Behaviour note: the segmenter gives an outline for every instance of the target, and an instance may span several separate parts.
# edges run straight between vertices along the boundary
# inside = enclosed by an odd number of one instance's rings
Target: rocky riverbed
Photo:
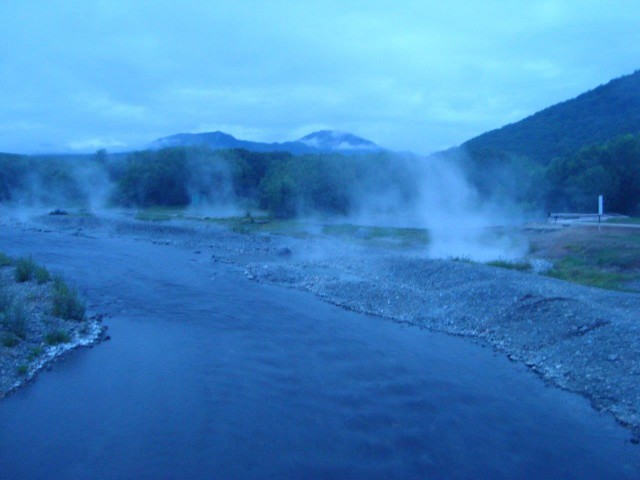
[[[640,295],[585,287],[542,276],[460,261],[427,259],[420,250],[388,249],[364,245],[360,242],[311,235],[304,238],[265,234],[255,235],[237,234],[212,223],[195,221],[139,222],[131,218],[59,217],[44,216],[34,221],[18,222],[5,217],[3,222],[13,228],[65,231],[73,235],[125,235],[153,243],[177,245],[192,249],[194,255],[206,255],[209,260],[232,263],[253,280],[309,291],[327,301],[345,308],[432,330],[466,337],[526,365],[549,384],[587,397],[596,409],[608,412],[633,431],[633,441],[638,442],[640,426]]]

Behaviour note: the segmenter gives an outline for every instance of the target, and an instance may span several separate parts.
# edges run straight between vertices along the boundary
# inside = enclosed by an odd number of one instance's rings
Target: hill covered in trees
[[[520,121],[480,135],[443,154],[451,160],[460,162],[470,181],[485,197],[497,197],[504,201],[510,201],[535,211],[567,210],[593,212],[596,208],[596,199],[599,194],[605,194],[605,206],[608,211],[626,214],[640,214],[640,123],[640,70],[632,74],[616,79],[572,99],[550,107]]]
[[[600,144],[622,135],[640,133],[640,70],[632,74],[615,79],[575,98],[552,106],[520,121],[483,134],[466,142],[461,146],[471,156],[481,161],[484,157],[494,154],[503,154],[519,157],[524,157],[541,164],[545,165],[557,157],[571,155],[584,146]]]

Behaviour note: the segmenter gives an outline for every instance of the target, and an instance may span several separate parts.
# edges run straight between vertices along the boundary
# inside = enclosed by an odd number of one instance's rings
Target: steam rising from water
[[[374,198],[363,199],[359,213],[354,218],[354,223],[428,229],[430,240],[425,253],[432,258],[458,258],[479,261],[487,261],[499,259],[510,260],[521,258],[527,253],[528,246],[524,240],[506,235],[502,227],[522,224],[524,216],[511,206],[480,198],[478,192],[470,185],[458,164],[450,158],[434,156],[416,161],[413,176],[418,185],[415,200],[405,205],[393,193]]]
[[[523,218],[506,205],[481,199],[477,192],[468,182],[463,171],[453,158],[433,156],[424,159],[400,157],[373,165],[378,176],[375,185],[368,185],[366,180],[359,179],[347,186],[352,212],[338,221],[363,225],[420,228],[428,230],[430,241],[424,248],[425,255],[434,258],[446,258],[455,257],[479,261],[520,259],[528,250],[527,245],[505,234],[499,227],[521,224]],[[30,210],[36,207],[38,215],[57,208],[83,209],[96,213],[109,214],[106,209],[115,187],[109,176],[107,159],[100,161],[76,161],[67,163],[69,179],[56,185],[58,190],[45,187],[47,177],[32,175],[31,184],[15,194],[14,209],[10,216],[23,219],[37,212]],[[190,177],[188,188],[192,202],[187,213],[200,217],[223,217],[243,215],[249,208],[235,197],[232,172],[225,161],[205,162],[198,158],[192,158],[189,165]],[[327,222],[326,218],[316,223]]]
[[[479,261],[485,261],[497,259],[512,259],[522,257],[527,249],[525,244],[515,244],[513,240],[500,234],[496,227],[521,223],[505,207],[487,201],[483,203],[475,190],[467,182],[463,173],[456,164],[441,158],[433,158],[423,165],[423,174],[417,212],[418,223],[428,229],[431,235],[431,242],[428,252],[430,256],[439,258],[448,257],[461,257]]]

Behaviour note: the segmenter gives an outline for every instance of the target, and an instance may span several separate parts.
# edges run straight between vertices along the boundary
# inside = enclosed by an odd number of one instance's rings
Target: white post
[[[603,195],[599,195],[598,200],[598,210],[599,224],[601,220],[601,216],[603,215]]]

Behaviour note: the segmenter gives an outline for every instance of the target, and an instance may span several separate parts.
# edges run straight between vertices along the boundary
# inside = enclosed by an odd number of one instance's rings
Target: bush
[[[33,361],[40,357],[44,351],[42,347],[39,346],[31,348],[28,358],[29,361]]]
[[[54,281],[53,307],[52,312],[53,315],[64,319],[77,320],[79,321],[84,320],[86,310],[85,305],[75,289],[71,288],[60,278],[56,278]]]
[[[5,347],[11,348],[16,346],[20,343],[20,339],[14,335],[12,334],[4,334],[0,339],[0,343]]]
[[[0,325],[2,325],[3,329],[23,339],[26,335],[27,315],[23,306],[14,303],[5,311],[0,314]]]
[[[36,280],[38,284],[42,284],[48,282],[51,278],[50,274],[46,268],[38,266],[35,271],[34,275]]]
[[[22,364],[17,367],[17,372],[21,375],[25,375],[27,374],[29,369],[27,364]]]
[[[31,257],[21,257],[16,262],[16,267],[15,276],[16,282],[22,283],[31,280],[35,275],[38,267]]]
[[[4,314],[9,310],[12,305],[12,301],[8,294],[0,289],[0,314]]]
[[[522,261],[518,262],[516,261],[500,260],[488,261],[486,265],[502,268],[520,271],[530,271],[532,268],[530,263],[526,261]]]
[[[55,330],[45,335],[45,342],[49,345],[53,346],[58,345],[64,343],[69,343],[71,340],[70,335],[66,332],[62,330]]]
[[[13,263],[12,259],[4,253],[0,252],[0,267],[9,266],[11,266]]]

